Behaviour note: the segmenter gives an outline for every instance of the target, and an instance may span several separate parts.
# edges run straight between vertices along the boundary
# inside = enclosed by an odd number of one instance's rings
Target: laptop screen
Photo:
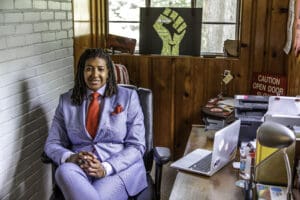
[[[218,168],[218,166],[222,166],[232,159],[235,154],[237,148],[240,126],[240,120],[237,120],[220,130],[215,133],[213,151],[211,167],[214,168]]]

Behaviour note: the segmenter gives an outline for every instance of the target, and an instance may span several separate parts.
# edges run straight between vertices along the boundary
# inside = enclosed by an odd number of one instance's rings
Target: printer
[[[290,128],[293,128],[293,126],[300,126],[300,97],[279,96],[271,96],[269,99],[268,111],[266,113],[264,117],[265,117],[265,121],[272,121],[283,124],[284,125]]]
[[[241,120],[241,124],[239,136],[239,144],[242,142],[248,142],[254,140],[256,137],[256,132],[258,127],[262,124],[263,120],[263,118],[268,109],[268,104],[269,98],[268,96],[250,95],[235,95],[234,98],[234,102],[235,118]]]

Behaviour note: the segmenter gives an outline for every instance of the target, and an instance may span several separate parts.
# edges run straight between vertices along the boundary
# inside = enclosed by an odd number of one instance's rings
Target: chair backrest
[[[145,135],[146,149],[143,159],[144,159],[144,162],[147,173],[150,173],[152,168],[153,160],[153,97],[152,92],[150,89],[142,88],[138,88],[135,86],[131,85],[119,84],[123,87],[129,88],[137,90],[137,91],[144,116]]]
[[[127,69],[124,65],[120,64],[115,64],[115,62],[113,66],[114,68],[114,73],[116,78],[116,82],[120,84],[130,84],[129,74],[128,73]]]

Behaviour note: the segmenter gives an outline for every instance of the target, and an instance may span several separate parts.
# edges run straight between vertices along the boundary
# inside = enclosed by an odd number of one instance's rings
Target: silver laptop
[[[214,142],[212,151],[204,149],[197,149],[186,155],[180,159],[171,164],[171,167],[192,172],[209,176],[211,176],[222,168],[232,160],[234,159],[236,152],[238,144],[238,140],[240,127],[240,120],[236,120],[236,121],[223,128],[219,130],[215,133]]]

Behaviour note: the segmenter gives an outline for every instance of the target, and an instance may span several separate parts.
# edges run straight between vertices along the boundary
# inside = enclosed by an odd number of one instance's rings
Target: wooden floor
[[[170,167],[171,162],[168,162],[163,168],[162,178],[161,189],[161,200],[168,200],[174,183],[176,177],[177,171],[176,169]],[[153,166],[151,175],[154,177],[155,166]]]

